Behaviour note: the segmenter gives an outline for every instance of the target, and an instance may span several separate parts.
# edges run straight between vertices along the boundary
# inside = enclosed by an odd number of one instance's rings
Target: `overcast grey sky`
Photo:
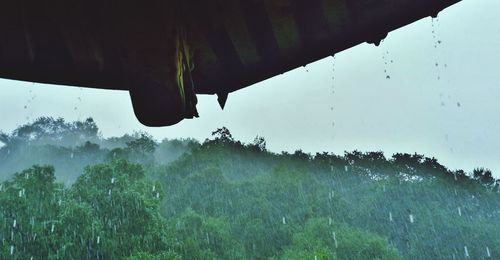
[[[388,156],[396,152],[416,152],[435,157],[449,168],[470,171],[475,167],[482,166],[492,169],[496,177],[500,178],[500,29],[500,0],[465,0],[440,13],[437,19],[426,18],[389,34],[379,47],[363,44],[328,58],[230,94],[225,110],[221,111],[214,96],[199,96],[200,119],[186,120],[175,126],[160,128],[148,128],[139,124],[134,115],[127,92],[53,86],[6,80],[0,80],[0,129],[8,133],[21,124],[41,116],[62,117],[69,121],[93,116],[105,136],[117,136],[137,130],[145,130],[159,140],[165,138],[191,137],[202,140],[210,136],[212,130],[226,125],[236,138],[249,143],[257,134],[267,138],[268,148],[274,151],[303,149],[308,152],[331,151],[341,155],[343,151],[357,149],[363,151],[382,150]]]

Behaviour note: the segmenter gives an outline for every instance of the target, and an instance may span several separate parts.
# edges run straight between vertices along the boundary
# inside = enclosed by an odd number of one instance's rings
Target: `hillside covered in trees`
[[[397,154],[387,157],[381,152],[347,152],[343,155],[335,155],[327,152],[308,154],[301,151],[274,153],[266,150],[266,140],[259,136],[249,145],[233,139],[228,129],[221,128],[214,131],[211,138],[201,142],[189,139],[156,141],[144,132],[112,138],[102,138],[93,119],[80,122],[66,122],[62,119],[40,118],[9,133],[0,133],[0,259],[500,259],[500,180],[494,179],[490,171],[481,167],[471,172],[447,169],[435,159],[416,154]]]

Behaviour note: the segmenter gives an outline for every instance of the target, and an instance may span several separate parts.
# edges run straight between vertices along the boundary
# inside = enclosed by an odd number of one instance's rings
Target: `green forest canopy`
[[[341,156],[325,152],[312,155],[300,151],[278,154],[267,151],[265,138],[258,137],[248,145],[233,139],[229,130],[225,128],[214,130],[212,137],[201,143],[194,140],[165,140],[157,142],[143,132],[116,138],[102,138],[93,119],[69,123],[61,119],[41,118],[34,122],[21,126],[10,134],[0,134],[0,176],[4,180],[0,185],[0,259],[60,258],[65,259],[332,259],[500,259],[500,180],[495,180],[489,170],[478,168],[470,173],[459,170],[451,171],[434,159],[417,154],[396,154],[387,159],[382,152],[347,152]]]

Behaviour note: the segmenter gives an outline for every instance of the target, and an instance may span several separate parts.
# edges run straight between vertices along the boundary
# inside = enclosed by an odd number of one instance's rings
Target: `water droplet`
[[[457,107],[461,107],[461,103],[459,102],[457,102]]]
[[[386,77],[386,79],[390,79],[391,78],[388,74]]]

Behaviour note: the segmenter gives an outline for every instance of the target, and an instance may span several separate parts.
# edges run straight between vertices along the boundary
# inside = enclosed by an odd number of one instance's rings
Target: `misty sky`
[[[63,117],[68,121],[93,117],[99,125],[103,136],[116,136],[143,129],[159,140],[165,138],[192,137],[203,141],[212,131],[221,126],[227,126],[237,139],[250,143],[257,134],[266,137],[269,150],[276,151],[301,149],[308,152],[327,151],[343,154],[343,150],[382,151],[388,156],[396,152],[416,152],[435,157],[450,169],[462,168],[467,171],[479,166],[490,168],[496,177],[500,178],[500,28],[500,0],[465,0],[441,12],[438,19],[427,18],[390,33],[379,47],[363,44],[328,58],[230,94],[225,110],[221,111],[214,96],[199,96],[200,119],[184,121],[173,127],[148,128],[139,124],[134,116],[128,92],[65,87],[0,79],[0,129],[9,133],[18,126],[41,116]]]

